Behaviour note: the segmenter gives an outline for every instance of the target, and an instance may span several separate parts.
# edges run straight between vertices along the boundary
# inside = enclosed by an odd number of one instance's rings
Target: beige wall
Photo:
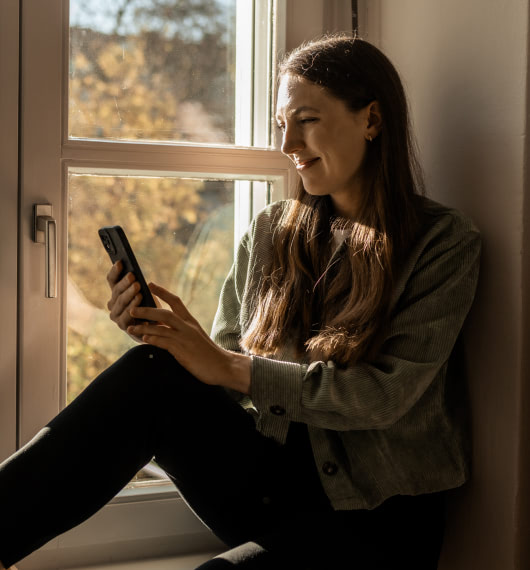
[[[428,183],[428,193],[436,199],[458,207],[471,215],[483,233],[483,257],[481,281],[467,329],[474,443],[472,482],[453,496],[446,543],[440,568],[444,570],[507,570],[529,568],[523,559],[528,540],[528,511],[520,502],[527,499],[525,470],[526,454],[524,434],[523,382],[528,367],[524,366],[523,335],[529,325],[523,317],[529,280],[524,281],[524,218],[527,98],[526,93],[528,10],[528,0],[399,0],[370,0],[362,2],[361,25],[364,38],[373,41],[394,61],[406,83]]]
[[[286,50],[290,51],[304,42],[320,36],[325,33],[344,32],[351,32],[352,20],[351,0],[285,0],[285,12],[287,33]]]

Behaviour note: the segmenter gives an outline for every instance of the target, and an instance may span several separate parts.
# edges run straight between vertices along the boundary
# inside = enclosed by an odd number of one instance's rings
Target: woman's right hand
[[[118,261],[112,267],[107,275],[107,281],[111,289],[111,297],[107,304],[110,313],[110,317],[122,330],[127,331],[127,327],[136,323],[136,321],[130,314],[130,310],[140,304],[142,297],[140,293],[140,286],[134,275],[130,272],[120,279],[118,279],[123,269],[122,261]],[[142,342],[140,338],[133,335],[129,335],[138,342]]]

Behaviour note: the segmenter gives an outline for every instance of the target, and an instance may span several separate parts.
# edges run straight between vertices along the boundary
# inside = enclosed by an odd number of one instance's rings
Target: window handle
[[[56,221],[52,216],[52,204],[34,204],[34,242],[39,243],[44,243],[45,247],[45,298],[57,298],[57,240]]]

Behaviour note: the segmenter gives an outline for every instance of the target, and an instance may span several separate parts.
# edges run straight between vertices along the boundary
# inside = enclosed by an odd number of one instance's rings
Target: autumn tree
[[[84,19],[73,21],[70,32],[69,135],[75,138],[139,141],[143,140],[230,143],[234,140],[233,2],[204,0],[129,0],[103,3],[87,0],[76,0]],[[69,265],[68,311],[69,315],[68,367],[69,399],[73,398],[95,374],[110,364],[130,343],[108,318],[105,306],[108,296],[108,287],[104,278],[110,264],[99,242],[97,229],[103,225],[121,224],[126,231],[147,277],[177,291],[206,329],[211,325],[221,284],[231,262],[233,247],[233,183],[228,181],[191,179],[174,176],[90,174],[73,169],[69,176],[69,227],[68,231]],[[107,22],[98,27],[88,25],[91,19],[95,22]],[[106,12],[95,14],[95,7]]]

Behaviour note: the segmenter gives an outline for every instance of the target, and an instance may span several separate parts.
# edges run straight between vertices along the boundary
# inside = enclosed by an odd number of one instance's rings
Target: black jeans
[[[204,568],[309,569],[356,568],[364,570],[402,568],[427,570],[436,568],[443,534],[443,493],[413,497],[393,497],[374,510],[334,511],[323,491],[310,448],[306,426],[293,423],[286,445],[280,445],[256,431],[253,419],[220,388],[208,386],[196,380],[165,351],[145,345],[134,348],[103,373],[28,444],[0,466],[0,560],[9,567],[51,539],[85,520],[109,501],[154,456],[198,516],[232,550],[200,566]]]

